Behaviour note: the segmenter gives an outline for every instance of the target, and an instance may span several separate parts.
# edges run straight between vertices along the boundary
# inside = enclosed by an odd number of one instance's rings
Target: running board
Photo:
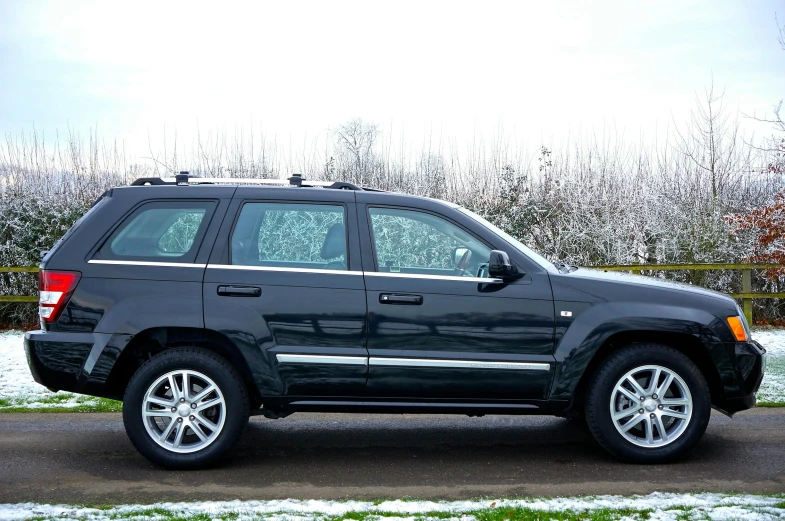
[[[375,401],[327,400],[296,400],[289,402],[285,401],[276,403],[271,403],[265,408],[259,411],[253,411],[251,415],[264,415],[268,417],[291,412],[329,412],[352,413],[387,413],[410,414],[465,414],[469,415],[496,414],[554,414],[547,401],[542,401],[538,404],[532,403],[487,403],[435,402]]]

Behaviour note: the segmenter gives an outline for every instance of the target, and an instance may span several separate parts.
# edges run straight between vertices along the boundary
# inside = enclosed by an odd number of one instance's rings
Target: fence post
[[[742,272],[742,293],[752,293],[751,274],[751,269],[744,269]],[[747,321],[751,326],[753,323],[753,316],[752,299],[748,298],[742,298],[743,307],[743,311]]]
[[[641,270],[631,270],[632,274],[641,275]],[[638,262],[633,262],[634,265],[641,264]]]

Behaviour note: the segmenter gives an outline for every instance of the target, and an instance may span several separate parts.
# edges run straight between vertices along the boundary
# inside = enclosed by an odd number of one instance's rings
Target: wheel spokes
[[[629,416],[635,414],[638,409],[638,406],[633,406],[628,408],[621,411],[614,413],[613,419],[617,421]]]
[[[644,429],[646,434],[646,442],[650,445],[654,443],[653,432],[653,425],[652,421],[649,417],[645,417]]]
[[[679,419],[685,420],[690,416],[685,412],[676,411],[666,408],[661,411],[662,416],[670,416]]]
[[[168,439],[171,434],[177,423],[175,419],[173,418],[164,430],[159,437],[159,442],[164,442]]]
[[[647,394],[656,394],[657,387],[662,373],[662,369],[658,368],[654,370],[654,373],[650,382],[647,390]]]
[[[149,387],[142,403],[141,414],[145,428],[152,439],[159,445],[172,452],[189,453],[200,450],[214,442],[221,433],[225,422],[226,406],[223,394],[218,386],[208,377],[198,372],[190,370],[178,370],[161,376]],[[209,409],[209,419],[202,415]]]
[[[178,426],[173,445],[176,448],[180,448],[184,434],[186,428],[183,422],[177,422]]]
[[[222,402],[223,401],[218,398],[214,398],[214,399],[204,402],[200,403],[197,407],[193,409],[195,413],[196,412],[200,412],[206,409],[214,406]]]
[[[674,379],[673,374],[668,374],[665,380],[662,385],[657,388],[655,392],[662,398],[671,385]]]
[[[664,424],[663,424],[661,416],[655,416],[654,421],[661,439],[663,441],[668,441],[668,436]]]
[[[188,372],[183,372],[182,375],[183,388],[183,392],[182,397],[189,402],[190,398],[190,388],[191,390],[190,373]]]
[[[673,442],[685,432],[692,416],[692,398],[686,382],[672,369],[657,365],[643,365],[628,372],[619,378],[610,397],[610,417],[617,431],[628,441],[640,447],[659,447]]]
[[[624,387],[623,386],[619,386],[618,385],[617,390],[624,395],[634,403],[639,403],[639,396],[637,396],[633,393]]]
[[[640,423],[646,416],[643,414],[638,414],[622,426],[622,431],[626,433],[631,429]]]
[[[664,398],[660,400],[661,404],[666,407],[669,406],[685,406],[689,404],[690,400],[686,398],[677,398],[667,397],[669,398]]]
[[[155,396],[149,396],[146,400],[147,403],[159,406],[168,409],[175,405],[175,400],[166,400],[162,398]]]
[[[208,385],[192,398],[191,401],[195,403],[199,403],[203,399],[215,390],[215,387],[212,385]]]
[[[207,441],[208,437],[208,435],[203,432],[201,427],[198,423],[194,422],[191,422],[191,426],[190,424],[191,429],[200,439],[203,442]]]
[[[635,392],[638,393],[638,397],[636,397],[636,401],[642,396],[646,396],[646,393],[637,381],[631,375],[626,378],[626,382],[630,384]]]

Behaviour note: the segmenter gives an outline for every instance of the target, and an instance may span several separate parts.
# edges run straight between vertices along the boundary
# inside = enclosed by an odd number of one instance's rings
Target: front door
[[[548,275],[544,270],[530,269],[523,278],[505,284],[488,278],[487,263],[494,244],[459,223],[456,209],[454,219],[424,209],[358,205],[365,249],[373,254],[365,273],[369,318],[369,366],[368,397],[474,400],[544,399],[553,369],[553,343],[554,311]]]
[[[360,264],[353,194],[337,190],[322,195],[321,201],[304,201],[305,191],[282,189],[275,201],[245,198],[241,187],[235,197],[235,214],[228,218],[232,228],[224,257],[212,257],[204,278],[205,327],[221,332],[244,350],[246,359],[250,360],[253,377],[265,396],[356,396],[364,393],[367,375],[366,324],[366,305],[362,271]],[[300,199],[282,200],[287,192],[294,193]]]

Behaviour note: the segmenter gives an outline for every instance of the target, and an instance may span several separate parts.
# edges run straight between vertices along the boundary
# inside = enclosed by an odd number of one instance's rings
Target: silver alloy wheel
[[[691,419],[693,407],[692,398],[687,384],[675,371],[659,365],[645,365],[634,369],[625,374],[616,384],[611,394],[610,405],[611,418],[618,432],[628,441],[640,447],[653,448],[665,446],[677,440],[685,431]]]
[[[225,399],[219,387],[207,375],[191,370],[178,370],[162,375],[148,388],[142,403],[142,411],[143,421],[148,434],[158,445],[172,452],[181,453],[191,453],[204,449],[215,441],[221,432],[225,423],[226,409]]]

